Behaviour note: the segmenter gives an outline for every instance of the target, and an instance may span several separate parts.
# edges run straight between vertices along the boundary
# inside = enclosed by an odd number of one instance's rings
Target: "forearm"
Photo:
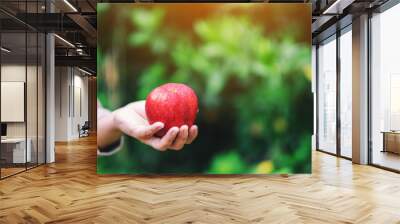
[[[109,113],[98,120],[97,137],[97,144],[100,149],[108,146],[114,143],[120,139],[122,135],[122,134],[118,127],[115,125],[113,113]]]

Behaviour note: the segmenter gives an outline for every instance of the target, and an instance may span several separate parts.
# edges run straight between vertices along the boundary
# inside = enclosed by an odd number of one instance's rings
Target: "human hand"
[[[179,150],[183,148],[185,144],[191,144],[198,135],[198,127],[195,125],[191,126],[190,128],[186,125],[170,128],[166,134],[162,138],[155,136],[156,133],[164,127],[164,124],[160,122],[156,122],[150,125],[145,112],[145,101],[140,101],[131,103],[113,112],[115,125],[124,133],[129,136],[133,137],[146,144],[160,151],[164,151],[168,149]]]

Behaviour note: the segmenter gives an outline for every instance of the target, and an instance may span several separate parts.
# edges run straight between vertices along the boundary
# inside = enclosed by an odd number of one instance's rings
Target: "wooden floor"
[[[375,150],[373,153],[373,160],[374,164],[380,165],[386,167],[397,170],[400,170],[400,154],[397,154],[389,152],[382,152],[378,150]]]
[[[318,152],[313,153],[313,175],[273,176],[175,177],[100,176],[96,174],[96,153],[95,138],[91,137],[78,142],[57,145],[57,163],[39,167],[21,174],[0,181],[0,223],[184,223],[361,223],[400,223],[400,175],[368,166],[351,165],[351,162]]]
[[[3,178],[25,171],[27,169],[32,169],[36,167],[38,165],[36,164],[29,164],[28,162],[27,167],[26,169],[25,166],[26,165],[18,165],[18,167],[5,167],[7,168],[2,167],[1,170],[1,178]]]
[[[17,173],[21,172],[25,170],[25,166],[24,168],[16,168],[10,167],[12,168],[1,168],[1,173],[2,177],[6,177]]]

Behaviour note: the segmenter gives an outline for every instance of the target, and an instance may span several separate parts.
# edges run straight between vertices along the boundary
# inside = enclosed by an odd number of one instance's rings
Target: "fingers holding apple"
[[[186,144],[191,144],[197,136],[198,134],[198,129],[196,125],[192,125],[190,128],[186,125],[182,125],[180,129],[180,133],[178,134],[177,138],[171,148],[172,149],[177,150],[181,150],[184,146]]]
[[[171,147],[180,131],[179,132],[179,128],[175,127],[171,127],[167,132],[162,138],[154,137],[155,141],[154,140],[154,144],[152,144],[152,147],[160,151],[164,151],[171,148]]]
[[[167,83],[156,88],[147,96],[145,104],[145,112],[147,120],[151,124],[162,122],[165,126],[155,133],[154,137],[159,137],[160,139],[159,143],[155,143],[155,148],[163,151],[168,148],[170,149],[179,150],[183,148],[185,144],[191,144],[198,135],[198,127],[194,124],[198,110],[198,99],[193,89],[186,85],[178,83]]]
[[[187,129],[189,129],[187,125],[182,125],[179,130],[179,134],[177,136],[175,140],[171,146],[171,149],[175,150],[179,150],[183,148],[183,147],[186,143],[188,138],[189,130]]]
[[[189,129],[187,125],[184,125],[179,128],[178,127],[174,127],[170,128],[164,136],[160,138],[155,135],[147,139],[142,139],[142,142],[149,145],[155,149],[161,151],[165,151],[169,149],[176,150],[181,150],[184,146],[185,144],[189,144],[193,142],[193,140],[197,137],[198,131],[198,129],[196,125],[194,125]]]
[[[147,101],[138,101],[127,105],[113,112],[114,122],[116,126],[119,130],[127,135],[135,138],[141,142],[150,146],[160,151],[164,151],[168,149],[181,150],[185,144],[191,144],[198,134],[198,128],[194,123],[198,109],[197,106],[197,98],[193,90],[182,84],[175,84],[163,90],[163,92],[168,95],[160,97],[164,99],[174,99],[172,104],[167,100],[169,102],[158,102],[159,95],[148,104]],[[178,94],[178,92],[184,93],[185,91],[190,91],[186,94],[189,98]]]
[[[150,125],[141,125],[137,126],[134,130],[134,134],[136,138],[141,139],[151,138],[152,137],[165,126],[164,125],[162,122],[156,122]]]
[[[189,132],[188,138],[186,142],[186,144],[191,144],[196,138],[198,134],[198,129],[197,125],[194,125],[190,127]]]

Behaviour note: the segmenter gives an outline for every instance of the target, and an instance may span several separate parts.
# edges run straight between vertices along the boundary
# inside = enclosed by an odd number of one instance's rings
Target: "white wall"
[[[26,70],[25,64],[23,65],[13,64],[9,64],[7,65],[2,65],[1,68],[1,81],[4,82],[16,81],[21,82],[25,82],[25,75],[26,73],[25,68]],[[25,137],[25,126],[24,122],[8,122],[7,125],[7,133],[8,137]],[[32,69],[32,67],[28,67],[28,70]],[[2,110],[6,110],[6,108],[2,108]]]
[[[25,98],[25,82],[8,82],[2,81],[1,84],[1,122],[24,122],[24,118],[25,104],[24,106]],[[34,108],[36,108],[36,104],[35,106]]]
[[[77,128],[78,124],[83,125],[85,121],[88,121],[88,80],[87,76],[81,76],[84,74],[80,72],[80,71],[75,69],[74,74],[75,72],[73,86],[74,84],[74,90],[72,98],[74,99],[73,117],[72,122],[72,133],[70,133],[74,136],[78,136],[78,130]],[[76,72],[79,72],[77,76]]]
[[[25,67],[25,63],[24,65],[12,64],[6,64],[1,66],[1,81],[6,81],[4,82],[11,81],[26,82],[25,78],[26,72],[26,68],[28,72],[28,73],[35,72],[36,74],[36,67],[31,66]],[[7,122],[7,136],[10,137],[25,137],[25,122]],[[28,92],[27,95],[28,97],[32,96],[36,97],[36,91],[35,89],[33,93]],[[28,114],[28,122],[29,121],[33,120],[33,118],[29,117],[30,114]],[[6,110],[6,108],[2,108],[2,110]],[[32,100],[28,100],[29,102]],[[31,127],[31,125],[28,126]]]
[[[68,90],[70,77],[68,75],[68,71],[69,71],[67,67],[56,67],[55,70],[55,141],[64,141],[68,140],[68,115],[69,117],[68,110],[68,99],[69,101]]]
[[[68,141],[76,139],[79,137],[78,128],[78,124],[83,125],[85,121],[88,121],[88,78],[81,72],[77,69],[72,67],[56,67],[56,77],[55,108],[56,129],[55,138],[56,141]]]
[[[45,123],[43,109],[44,111],[44,94],[45,90],[43,88],[44,84],[43,81],[44,75],[42,72],[42,67],[30,66],[29,64],[26,68],[25,64],[19,64],[15,63],[13,64],[3,64],[1,67],[1,82],[22,82],[26,83],[26,108],[24,104],[20,112],[24,114],[26,111],[27,119],[28,120],[19,122],[7,122],[7,137],[12,138],[24,138],[25,134],[29,140],[31,151],[32,149],[32,161],[35,162],[37,157],[40,163],[44,163],[44,151],[45,141],[44,136],[45,132],[44,127]],[[11,108],[2,107],[1,110],[13,113]],[[20,90],[22,95],[24,94],[24,90]],[[40,156],[36,156],[38,152]],[[2,95],[2,98],[7,96]]]

